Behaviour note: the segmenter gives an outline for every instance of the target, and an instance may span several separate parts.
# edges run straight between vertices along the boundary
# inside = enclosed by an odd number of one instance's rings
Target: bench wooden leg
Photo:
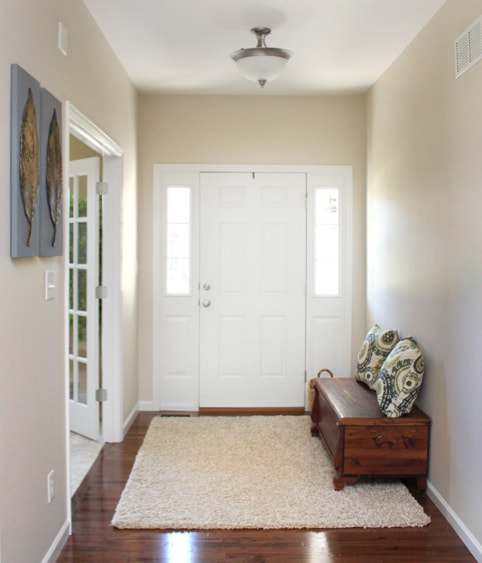
[[[418,491],[423,492],[426,490],[427,486],[427,478],[425,477],[417,477],[416,479],[417,487]]]
[[[353,484],[359,481],[360,477],[359,476],[351,477],[344,477],[338,474],[334,476],[333,482],[335,490],[343,490],[346,483],[347,484]]]

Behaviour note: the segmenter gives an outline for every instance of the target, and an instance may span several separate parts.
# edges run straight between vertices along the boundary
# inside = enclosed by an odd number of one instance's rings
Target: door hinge
[[[103,388],[100,388],[96,390],[95,395],[95,400],[98,402],[105,402],[107,399],[107,390]]]
[[[97,182],[96,185],[96,194],[99,195],[107,195],[108,193],[108,184],[105,182]]]
[[[96,299],[103,299],[107,298],[107,287],[105,286],[97,286],[95,289],[95,295]]]
[[[306,384],[307,381],[307,370],[305,370],[304,373],[304,378]]]

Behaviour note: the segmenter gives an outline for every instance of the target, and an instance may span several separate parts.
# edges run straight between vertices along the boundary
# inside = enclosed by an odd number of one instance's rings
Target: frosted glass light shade
[[[284,49],[267,47],[265,43],[265,37],[272,31],[268,28],[260,28],[250,30],[257,36],[258,43],[255,48],[241,49],[231,53],[231,57],[236,63],[242,75],[249,80],[259,83],[263,88],[266,82],[274,79],[280,76],[292,54],[290,51]]]
[[[243,57],[237,59],[236,61],[238,68],[243,76],[247,79],[256,82],[262,81],[266,82],[277,78],[280,76],[287,64],[289,57],[285,57],[277,55],[272,55],[265,51],[276,51],[276,49],[244,49]]]

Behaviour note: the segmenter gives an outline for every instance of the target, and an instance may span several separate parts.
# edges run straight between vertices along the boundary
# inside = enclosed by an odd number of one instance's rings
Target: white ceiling
[[[243,0],[110,0],[83,0],[139,91],[165,94],[312,95],[335,93],[358,93],[366,91],[391,64],[438,10],[446,0]],[[256,46],[256,39],[249,30],[257,26],[268,26],[273,30],[266,42],[268,46],[288,49],[295,53],[281,77],[267,84],[263,90],[258,85],[243,78],[228,55],[236,49]]]

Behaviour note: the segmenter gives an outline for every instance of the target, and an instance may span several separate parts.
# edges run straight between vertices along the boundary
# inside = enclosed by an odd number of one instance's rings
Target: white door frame
[[[70,133],[103,156],[103,181],[109,184],[108,204],[103,209],[103,284],[108,287],[108,295],[103,304],[102,341],[102,356],[103,388],[107,390],[107,401],[103,402],[102,425],[102,439],[108,442],[118,442],[123,440],[122,395],[122,339],[121,328],[122,306],[120,281],[121,277],[121,202],[123,179],[123,149],[70,103],[66,101],[64,121],[67,125],[64,130],[64,164],[65,176],[68,177],[68,167],[70,143],[69,139]],[[69,428],[68,407],[68,378],[66,377],[67,398],[66,402],[67,416],[67,432]],[[66,232],[63,240],[68,240]],[[64,286],[68,288],[67,278]],[[68,366],[66,361],[66,374]],[[68,327],[66,322],[66,332]]]
[[[327,368],[333,371],[336,377],[350,377],[353,371],[351,363],[352,321],[352,168],[348,166],[321,166],[310,169],[308,176],[307,257],[307,342],[306,359],[307,379],[314,378],[320,369]],[[334,296],[315,295],[314,283],[315,279],[314,263],[315,248],[314,244],[315,191],[319,188],[338,188],[340,197],[341,227],[339,234],[339,245],[343,250],[342,259],[339,265],[339,294]],[[330,343],[329,349],[322,350],[316,344],[323,339]]]
[[[164,254],[161,246],[163,238],[163,228],[159,213],[162,208],[162,187],[166,177],[178,176],[189,177],[194,188],[198,191],[200,174],[206,172],[234,172],[303,173],[307,175],[308,193],[308,213],[307,224],[308,232],[312,229],[313,191],[318,186],[325,187],[331,183],[342,190],[344,203],[343,212],[343,228],[340,236],[344,252],[341,267],[341,282],[340,293],[345,299],[343,309],[343,320],[340,330],[345,346],[344,350],[338,350],[335,356],[338,365],[332,367],[338,376],[350,376],[351,349],[352,265],[352,166],[255,165],[178,165],[156,164],[154,168],[153,211],[153,282],[154,292],[153,305],[154,309],[153,330],[153,404],[155,410],[162,406],[160,379],[157,375],[163,359],[156,344],[162,336],[161,331],[160,315],[162,311],[162,300],[155,288],[161,287],[162,270],[159,258]],[[331,366],[315,364],[321,360],[313,352],[317,335],[315,324],[317,313],[315,304],[318,300],[313,298],[313,245],[309,235],[307,250],[307,297],[306,332],[307,336],[306,359],[307,380],[315,376],[318,369]],[[199,406],[198,388],[200,383],[193,377],[192,393],[183,406],[183,410],[197,410]],[[193,267],[193,286],[197,286],[198,268]],[[173,405],[172,410],[178,410]]]

